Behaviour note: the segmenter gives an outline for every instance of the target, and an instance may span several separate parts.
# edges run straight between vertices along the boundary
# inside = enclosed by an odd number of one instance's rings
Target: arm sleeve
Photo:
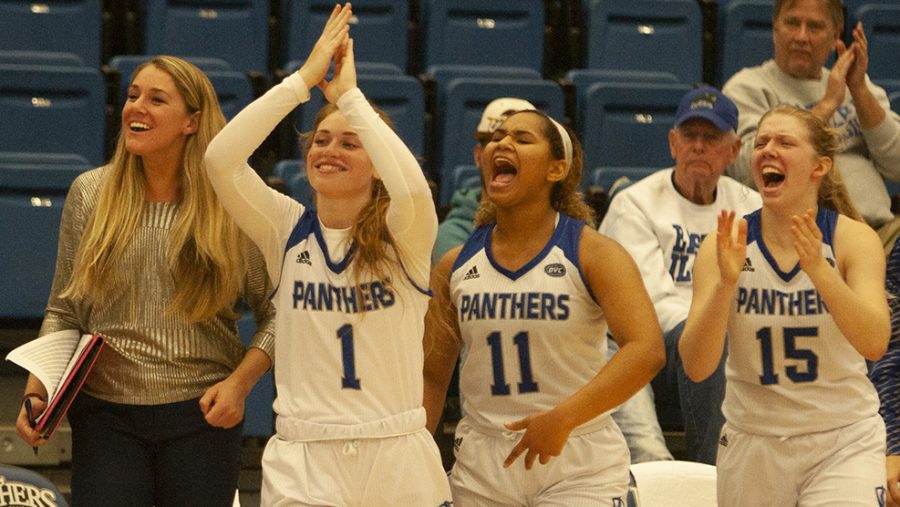
[[[630,254],[640,271],[642,279],[656,311],[661,328],[666,332],[686,318],[690,303],[679,296],[667,267],[669,264],[653,230],[651,220],[625,195],[619,194],[612,202],[610,209],[600,226],[599,231],[619,243]]]
[[[40,336],[65,329],[79,329],[83,331],[88,331],[78,317],[77,310],[72,300],[60,298],[59,294],[64,291],[70,282],[73,273],[74,261],[84,228],[89,216],[90,210],[85,201],[85,174],[75,179],[68,192],[63,208],[59,231],[58,248],[54,276],[45,314],[39,334]]]
[[[303,210],[303,206],[292,199],[270,188],[248,164],[247,160],[279,123],[286,116],[298,105],[309,100],[309,90],[298,73],[293,73],[245,108],[228,123],[213,139],[205,153],[205,164],[211,183],[223,205],[238,225],[257,246],[264,256],[269,275],[273,282],[277,282],[281,267],[284,246],[291,229]]]
[[[870,156],[878,172],[888,179],[895,181],[900,181],[900,115],[891,110],[890,103],[884,89],[873,84],[867,79],[870,90],[886,113],[885,119],[876,127],[862,131]]]
[[[438,223],[431,192],[423,172],[412,153],[395,132],[384,123],[357,87],[343,94],[337,101],[338,107],[359,137],[380,178],[383,182],[391,198],[391,203],[387,212],[387,226],[398,247],[407,273],[415,283],[422,287],[428,287],[431,253],[436,237]]]

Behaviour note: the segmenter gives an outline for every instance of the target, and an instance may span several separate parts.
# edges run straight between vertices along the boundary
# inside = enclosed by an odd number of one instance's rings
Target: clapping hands
[[[342,6],[336,5],[324,27],[322,33],[310,53],[306,61],[298,71],[308,87],[317,86],[323,93],[329,102],[334,103],[345,92],[356,87],[356,72],[353,54],[353,41],[349,37],[349,20],[352,15],[351,3],[347,3]],[[334,74],[331,81],[327,81],[325,77],[333,61],[334,65]]]

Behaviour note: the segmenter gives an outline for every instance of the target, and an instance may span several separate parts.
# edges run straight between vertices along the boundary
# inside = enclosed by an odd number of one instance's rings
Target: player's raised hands
[[[736,233],[734,229],[735,212],[723,210],[718,218],[717,239],[717,258],[721,279],[730,284],[736,284],[738,278],[742,271],[746,253],[747,222],[743,218],[738,221]]]
[[[308,87],[324,86],[324,80],[336,52],[345,45],[348,38],[349,28],[348,22],[352,14],[350,2],[342,5],[336,5],[326,23],[320,36],[307,59],[298,71]]]
[[[328,101],[334,104],[341,95],[357,86],[357,82],[354,55],[353,50],[353,39],[347,38],[344,44],[339,47],[334,56],[334,63],[335,63],[333,79],[329,82],[323,80],[320,84],[320,88]]]
[[[808,210],[803,215],[791,217],[793,223],[791,230],[794,240],[793,246],[797,253],[799,258],[799,266],[809,275],[814,278],[814,271],[824,266],[828,266],[821,252],[822,234],[815,221],[815,215],[813,210]]]

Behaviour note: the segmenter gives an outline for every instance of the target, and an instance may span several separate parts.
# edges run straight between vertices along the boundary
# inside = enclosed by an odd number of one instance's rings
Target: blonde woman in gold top
[[[245,238],[221,206],[207,179],[202,157],[207,145],[225,123],[211,83],[199,69],[181,59],[161,55],[140,66],[133,75],[121,116],[121,132],[110,164],[81,174],[72,185],[63,210],[56,273],[40,335],[69,328],[107,336],[107,344],[69,413],[72,436],[72,498],[75,506],[230,506],[238,483],[244,399],[272,362],[274,309],[268,298],[269,287],[262,255]],[[242,314],[242,299],[256,312],[257,332],[246,352],[237,333],[236,321]],[[25,392],[38,414],[45,408],[46,389],[31,375]],[[30,427],[23,408],[17,420],[17,434],[31,446],[44,443]]]

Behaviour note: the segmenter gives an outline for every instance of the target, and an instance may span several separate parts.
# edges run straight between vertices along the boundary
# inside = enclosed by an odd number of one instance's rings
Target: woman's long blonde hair
[[[781,114],[791,116],[799,120],[805,127],[808,139],[818,156],[826,157],[832,159],[832,166],[822,179],[818,192],[817,200],[820,205],[833,209],[840,213],[860,222],[864,221],[853,203],[848,190],[843,182],[835,156],[840,148],[838,133],[835,129],[828,127],[824,121],[809,111],[790,105],[785,104],[777,106],[764,114],[760,119],[759,125],[770,115]]]
[[[355,247],[354,275],[358,285],[364,274],[368,273],[385,282],[390,282],[389,275],[393,264],[402,264],[403,260],[399,249],[386,224],[386,214],[392,200],[380,178],[374,178],[370,202],[360,212],[356,222],[353,226],[351,232],[352,243]],[[301,135],[301,143],[304,159],[312,146],[314,135],[321,122],[332,113],[340,111],[335,104],[328,103],[320,109],[316,116],[312,130]],[[395,131],[394,124],[385,112],[370,102],[370,104],[385,124]],[[396,261],[388,255],[388,248],[392,248],[396,255]]]
[[[247,241],[222,206],[208,180],[203,162],[203,155],[210,141],[224,126],[225,120],[210,81],[200,69],[182,59],[170,56],[157,56],[136,68],[132,78],[150,64],[170,75],[183,98],[189,114],[200,112],[197,132],[188,136],[183,153],[177,214],[169,234],[166,256],[168,266],[174,281],[175,293],[168,310],[184,313],[190,321],[197,322],[209,318],[235,301],[242,289],[247,260],[245,256]],[[142,158],[126,151],[124,131],[119,136],[94,209],[83,233],[76,255],[72,279],[62,295],[71,298],[85,298],[101,304],[108,295],[117,265],[135,235],[145,204],[145,180]]]
[[[575,133],[568,127],[561,124],[572,142],[572,161],[567,176],[562,180],[554,183],[550,195],[550,205],[555,210],[583,221],[590,226],[594,227],[595,217],[595,212],[585,201],[582,194],[579,190],[582,176],[584,155],[582,147]],[[549,116],[539,110],[527,110],[513,113],[505,121],[517,114],[536,114],[542,118],[542,133],[549,143],[551,156],[557,160],[565,160],[565,150],[562,137]],[[484,195],[474,219],[475,226],[479,226],[496,222],[496,206]]]

